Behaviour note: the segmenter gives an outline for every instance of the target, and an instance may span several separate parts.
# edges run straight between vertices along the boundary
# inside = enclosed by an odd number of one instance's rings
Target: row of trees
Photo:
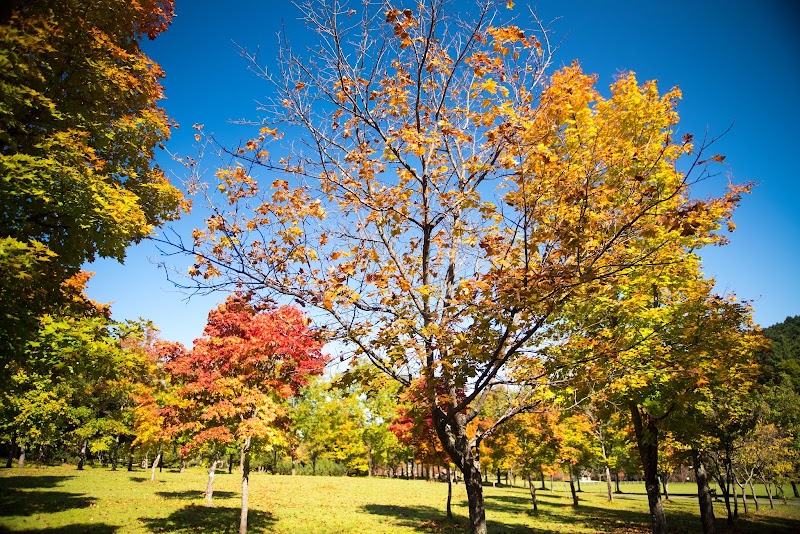
[[[104,456],[115,470],[121,453],[128,452],[130,469],[134,447],[153,456],[153,480],[165,447],[175,448],[183,464],[187,459],[203,458],[209,467],[208,502],[212,499],[214,472],[219,461],[233,448],[238,449],[242,471],[242,502],[241,531],[246,531],[250,452],[289,444],[287,401],[314,375],[321,374],[325,363],[318,335],[309,328],[309,321],[295,306],[256,308],[239,294],[211,312],[204,333],[189,351],[180,344],[159,340],[150,324],[117,324],[101,317],[43,318],[38,336],[28,343],[26,364],[17,368],[2,394],[2,429],[7,447],[9,468],[15,449],[19,450],[18,465],[24,465],[27,450],[34,449],[43,461],[72,457],[72,451],[78,451],[78,469],[82,469],[88,453]]]
[[[214,474],[221,461],[238,459],[243,479],[243,531],[246,525],[250,455],[256,453],[260,464],[280,472],[279,459],[286,459],[293,475],[299,462],[316,475],[319,460],[336,463],[340,474],[451,478],[451,461],[444,452],[424,407],[423,388],[402,389],[369,366],[359,365],[329,380],[309,379],[320,374],[326,360],[320,353],[321,341],[295,307],[257,309],[240,294],[211,312],[206,330],[190,352],[179,344],[161,341],[147,324],[116,324],[93,317],[63,322],[44,320],[40,335],[29,347],[29,365],[12,378],[13,386],[3,393],[3,436],[10,456],[16,445],[21,466],[30,450],[44,463],[77,457],[79,470],[89,456],[99,458],[116,470],[119,457],[128,456],[129,470],[135,454],[152,459],[153,481],[163,453],[170,453],[182,470],[190,461],[208,467],[207,503],[212,504]],[[754,482],[764,483],[772,507],[771,485],[795,484],[800,458],[797,452],[798,395],[792,371],[799,355],[786,351],[796,340],[791,331],[795,318],[767,330],[774,338],[773,349],[760,353],[760,360],[773,364],[753,367],[748,385],[731,388],[731,383],[703,384],[719,395],[709,407],[693,401],[694,417],[686,418],[687,407],[677,407],[649,427],[656,435],[656,500],[668,495],[668,479],[682,467],[693,467],[701,499],[711,479],[718,483],[732,522],[741,503],[747,513],[747,487],[757,508]],[[542,388],[538,409],[520,414],[499,427],[495,424],[519,393],[509,386],[495,387],[468,432],[476,437],[484,476],[520,476],[529,483],[534,510],[537,506],[537,485],[548,477],[565,476],[570,482],[575,507],[579,505],[575,482],[580,473],[598,474],[606,479],[609,500],[613,499],[612,478],[648,476],[641,452],[641,432],[628,406],[608,400],[609,385],[582,404],[572,400],[583,395],[571,382]]]

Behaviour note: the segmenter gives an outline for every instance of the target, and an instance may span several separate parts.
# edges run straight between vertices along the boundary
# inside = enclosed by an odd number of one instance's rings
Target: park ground
[[[221,473],[216,476],[213,508],[204,506],[205,471],[198,468],[181,473],[164,469],[151,484],[149,471],[93,469],[78,472],[73,466],[0,469],[0,533],[118,534],[170,532],[203,534],[238,532],[240,475]],[[466,494],[462,485],[453,486],[453,521],[445,518],[447,483],[400,479],[287,476],[252,473],[250,491],[250,532],[289,533],[461,533],[466,531],[467,515]],[[650,531],[643,483],[624,483],[612,504],[604,496],[605,484],[584,482],[580,508],[573,508],[567,486],[557,482],[552,490],[539,491],[539,512],[533,513],[529,491],[521,487],[485,487],[488,526],[491,533],[580,533],[603,532],[643,533]],[[733,527],[726,527],[723,503],[714,504],[720,533],[800,533],[800,499],[776,500],[776,509],[770,510],[763,487],[756,487],[761,494],[761,510],[756,512],[751,500],[748,515],[742,515]],[[693,484],[670,484],[672,498],[665,504],[671,533],[699,533],[699,521]]]

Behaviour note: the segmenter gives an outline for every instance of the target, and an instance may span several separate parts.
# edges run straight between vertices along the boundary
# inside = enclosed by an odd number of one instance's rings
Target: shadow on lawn
[[[367,513],[389,517],[394,517],[399,525],[412,528],[420,532],[430,532],[463,533],[467,523],[466,518],[458,517],[453,520],[447,520],[444,511],[440,509],[426,506],[417,506],[413,507],[390,505],[369,504],[361,508]]]
[[[80,494],[54,491],[37,491],[33,490],[23,491],[5,488],[0,497],[0,516],[29,516],[41,514],[48,514],[66,511],[72,509],[86,508],[92,505],[97,499]]]
[[[177,491],[168,492],[164,491],[155,493],[160,497],[166,499],[182,499],[187,500],[204,499],[205,495],[205,491],[189,490]],[[218,498],[223,499],[231,498],[239,496],[240,493],[228,491],[214,491],[213,495],[214,499]]]
[[[646,499],[635,499],[642,502],[641,510],[622,510],[605,506],[601,503],[593,503],[582,501],[580,507],[574,508],[570,501],[555,495],[539,494],[539,511],[533,512],[531,499],[526,493],[525,497],[514,495],[485,495],[487,510],[496,510],[514,514],[524,513],[532,517],[537,532],[547,533],[548,529],[536,528],[537,519],[547,522],[555,522],[561,525],[574,525],[600,532],[611,532],[623,529],[627,532],[650,533],[650,518]],[[726,516],[718,514],[716,518],[717,532],[721,534],[792,534],[800,532],[800,521],[781,517],[757,516],[740,516],[732,526],[726,525]],[[701,531],[699,515],[684,509],[677,509],[666,503],[667,524],[670,532],[677,533],[695,533]]]
[[[649,514],[644,511],[640,512],[634,511],[609,509],[585,503],[576,508],[562,498],[548,495],[538,495],[539,506],[538,511],[534,512],[532,506],[532,502],[529,496],[524,497],[511,495],[485,495],[486,510],[502,511],[509,514],[525,514],[531,517],[537,532],[552,532],[548,529],[535,526],[539,519],[543,523],[556,523],[560,525],[573,525],[591,529],[598,532],[607,532],[625,528],[627,532],[649,532]]]
[[[39,534],[113,534],[117,531],[119,527],[96,523],[89,524],[74,524],[61,527],[43,528],[35,528],[27,530],[17,530],[9,531],[0,526],[0,534],[12,533],[15,534],[30,534],[34,533]]]
[[[208,507],[200,505],[191,504],[174,512],[165,518],[139,518],[151,532],[190,533],[209,534],[238,533],[239,529],[240,511],[239,507]],[[275,521],[270,514],[257,510],[250,509],[248,515],[248,530],[254,532],[263,532],[273,525]]]
[[[0,489],[4,490],[8,488],[17,489],[53,488],[70,479],[74,478],[74,476],[30,476],[18,475],[16,476],[0,477]]]
[[[716,525],[718,534],[761,534],[765,533],[774,534],[795,534],[800,531],[800,521],[784,518],[759,516],[741,517],[735,521],[734,525],[730,526],[726,524],[725,516],[717,517]]]

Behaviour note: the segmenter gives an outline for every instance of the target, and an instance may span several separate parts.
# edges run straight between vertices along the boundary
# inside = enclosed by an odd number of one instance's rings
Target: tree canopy
[[[621,74],[606,97],[595,87],[596,79],[574,64],[549,74],[550,50],[546,31],[502,23],[504,7],[489,1],[476,11],[455,14],[446,2],[436,0],[408,9],[366,7],[363,12],[345,13],[326,3],[303,5],[303,14],[319,40],[305,55],[287,45],[280,50],[280,70],[264,74],[275,90],[260,135],[228,155],[234,160],[218,169],[215,187],[196,183],[193,190],[212,207],[205,227],[194,232],[192,277],[197,287],[244,286],[266,296],[282,294],[321,311],[357,355],[406,385],[424,383],[425,399],[442,446],[467,479],[472,532],[485,531],[475,440],[465,431],[494,385],[507,378],[508,364],[520,362],[522,385],[533,385],[544,374],[534,349],[546,341],[567,301],[611,285],[634,270],[665,261],[658,253],[667,246],[683,251],[725,241],[719,232],[747,187],[732,186],[728,193],[710,199],[692,199],[690,185],[724,157],[706,155],[707,143],[696,144],[690,134],[676,137],[678,88],[660,94],[655,82],[640,83],[632,73]],[[500,423],[526,406],[522,399],[512,404]],[[258,173],[270,171],[271,186]],[[293,144],[280,145],[284,133]]]
[[[9,354],[47,306],[64,299],[61,284],[79,271],[81,265],[100,256],[122,260],[127,246],[149,236],[154,227],[179,216],[182,196],[153,161],[154,149],[167,139],[172,123],[156,102],[164,95],[159,81],[164,72],[139,47],[140,38],[154,38],[168,26],[173,14],[173,0],[151,0],[131,2],[117,0],[9,1],[0,10],[0,211],[0,270],[4,274],[0,288],[4,303],[0,342],[3,354]]]

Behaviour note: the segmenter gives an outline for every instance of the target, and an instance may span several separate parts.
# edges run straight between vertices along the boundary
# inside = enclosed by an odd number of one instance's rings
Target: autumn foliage
[[[162,69],[140,49],[140,38],[153,38],[166,29],[173,17],[173,0],[105,0],[29,1],[7,0],[0,6],[0,137],[0,299],[5,320],[0,327],[0,349],[3,361],[17,354],[42,314],[52,313],[69,298],[60,285],[78,272],[82,265],[99,257],[124,260],[126,247],[149,236],[155,227],[180,216],[182,196],[153,161],[155,151],[169,136],[172,123],[157,101],[163,97]]]
[[[185,412],[176,414],[191,438],[186,447],[187,452],[212,440],[220,444],[231,444],[249,435],[262,437],[268,440],[281,441],[281,432],[273,424],[284,412],[281,402],[307,383],[309,376],[321,374],[326,360],[321,353],[321,342],[309,326],[308,320],[296,307],[286,306],[257,310],[243,296],[234,296],[210,312],[204,335],[196,341],[192,350],[165,362],[165,367],[178,391],[178,397],[187,401]],[[171,412],[175,407],[166,407]]]
[[[520,393],[495,420],[498,425],[527,408],[533,391],[563,365],[543,360],[540,348],[556,342],[573,300],[590,301],[592,294],[613,294],[617,285],[679,260],[684,253],[727,240],[723,230],[747,186],[731,185],[717,196],[693,199],[692,184],[710,177],[724,157],[709,154],[711,141],[678,134],[679,89],[659,90],[655,82],[640,82],[633,73],[622,73],[605,93],[597,88],[597,79],[574,64],[549,73],[551,47],[546,30],[502,23],[501,6],[487,3],[473,13],[454,14],[445,2],[430,1],[408,10],[397,7],[360,12],[364,24],[347,23],[351,15],[307,4],[302,12],[320,41],[308,57],[288,46],[281,49],[278,75],[265,75],[275,91],[260,133],[238,150],[228,152],[213,185],[195,181],[191,190],[212,208],[204,228],[194,230],[192,247],[172,243],[195,256],[189,287],[244,286],[266,296],[281,294],[318,310],[358,357],[366,360],[405,386],[425,382],[424,400],[442,446],[467,480],[472,533],[485,531],[477,437],[467,431],[494,387],[513,377]]]

